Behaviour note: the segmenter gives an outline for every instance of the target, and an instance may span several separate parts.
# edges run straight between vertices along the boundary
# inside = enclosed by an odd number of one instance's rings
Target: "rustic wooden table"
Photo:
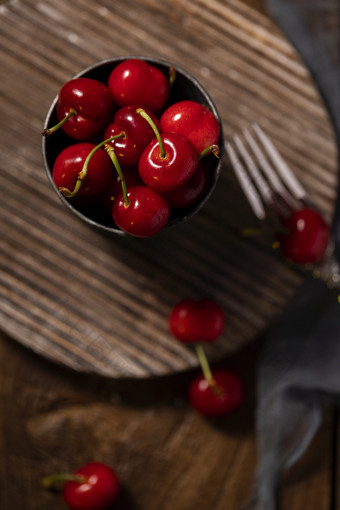
[[[233,228],[252,221],[250,211],[226,163],[220,186],[212,205],[193,222],[210,232],[191,235],[190,226],[178,233],[184,255],[174,265],[172,258],[180,256],[168,239],[139,246],[118,244],[112,253],[112,241],[98,235],[90,242],[87,227],[69,216],[48,188],[40,160],[39,133],[48,105],[62,83],[82,68],[102,58],[123,54],[145,54],[173,60],[199,77],[217,103],[227,136],[259,115],[328,218],[332,215],[337,177],[336,150],[332,127],[318,92],[302,62],[272,21],[268,19],[262,0],[190,1],[123,0],[112,2],[12,0],[1,4],[0,44],[3,58],[1,135],[3,144],[1,168],[0,311],[1,322],[0,345],[0,509],[64,509],[60,494],[41,489],[40,479],[48,474],[72,469],[94,458],[114,466],[125,488],[116,508],[142,510],[241,509],[249,497],[256,461],[254,430],[254,388],[256,360],[263,341],[262,334],[300,284],[304,276],[287,265],[260,240],[248,243],[234,237]],[[245,385],[245,402],[236,414],[218,422],[206,420],[191,410],[186,401],[186,388],[197,368],[194,353],[174,344],[167,333],[165,317],[173,302],[185,294],[210,293],[222,302],[228,318],[227,334],[208,352],[217,365],[229,367],[241,375]],[[334,510],[336,506],[337,433],[332,409],[304,458],[283,479],[279,501],[282,509]],[[315,12],[307,11],[315,29],[329,31],[329,26],[319,27],[319,10],[315,1]],[[338,5],[329,1],[333,33],[339,19]],[[134,303],[133,296],[143,290],[141,297]],[[157,253],[148,260],[150,246]],[[65,286],[64,274],[73,280]],[[166,255],[166,263],[156,259]],[[127,279],[119,277],[123,268]],[[239,212],[232,217],[227,210]]]

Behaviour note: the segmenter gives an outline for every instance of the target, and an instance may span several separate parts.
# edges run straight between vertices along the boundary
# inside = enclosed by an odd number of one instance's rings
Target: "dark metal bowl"
[[[184,209],[172,210],[166,228],[187,220],[199,211],[211,195],[218,179],[222,162],[223,152],[223,132],[221,120],[214,104],[207,92],[197,80],[187,72],[175,65],[176,77],[166,106],[178,101],[187,100],[192,100],[207,106],[214,114],[220,124],[220,158],[210,155],[204,158],[211,174],[211,185],[206,195],[198,202],[192,206]],[[59,153],[66,147],[77,142],[66,135],[63,130],[59,129],[49,137],[42,137],[42,154],[44,166],[49,180],[53,188],[65,206],[82,220],[96,228],[117,235],[128,235],[114,224],[113,220],[97,208],[79,209],[61,194],[53,180],[52,173],[55,160]],[[167,75],[172,64],[165,61],[149,57],[137,56],[124,56],[101,61],[83,70],[72,78],[85,77],[99,80],[106,84],[111,71],[121,62],[131,58],[143,60],[159,68]],[[57,123],[56,108],[58,95],[53,101],[47,113],[43,128],[51,127]]]

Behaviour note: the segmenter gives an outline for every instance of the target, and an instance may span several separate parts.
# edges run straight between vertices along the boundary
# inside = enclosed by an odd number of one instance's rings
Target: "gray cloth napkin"
[[[322,421],[323,407],[325,400],[338,399],[340,392],[340,305],[338,301],[338,291],[328,289],[321,281],[316,281],[310,278],[300,290],[279,319],[268,333],[267,343],[262,353],[258,369],[258,395],[256,428],[258,452],[258,461],[256,477],[256,485],[250,506],[254,510],[274,510],[276,506],[276,493],[280,475],[296,461],[306,449]]]
[[[256,425],[258,456],[255,487],[252,499],[247,506],[253,510],[276,510],[276,495],[281,474],[299,458],[308,446],[322,420],[324,401],[332,399],[335,404],[340,394],[340,305],[338,299],[339,291],[328,289],[325,284],[310,277],[302,287],[280,318],[268,332],[265,347],[259,361],[258,370]],[[267,0],[268,11],[301,55],[314,78],[324,99],[333,121],[339,148],[340,132],[340,69],[331,59],[329,51],[323,41],[312,36],[297,6],[298,0]],[[340,260],[340,205],[338,199],[333,228],[336,244],[337,259]]]

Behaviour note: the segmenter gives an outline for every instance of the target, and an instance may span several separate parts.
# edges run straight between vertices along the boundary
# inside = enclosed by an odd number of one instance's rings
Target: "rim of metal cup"
[[[219,158],[212,156],[207,156],[213,158],[211,165],[213,169],[213,174],[209,190],[199,202],[186,209],[179,209],[172,213],[165,229],[169,228],[186,221],[193,217],[208,201],[214,190],[219,177],[222,164],[224,150],[223,137],[223,128],[221,120],[215,105],[211,97],[199,81],[188,72],[179,66],[162,59],[151,57],[136,55],[126,55],[128,56],[113,57],[98,62],[85,68],[70,78],[70,80],[81,77],[87,77],[108,66],[112,65],[112,69],[121,62],[130,59],[136,59],[143,60],[162,69],[168,70],[172,65],[175,69],[177,82],[179,76],[187,81],[196,91],[197,95],[203,97],[204,101],[199,101],[210,109],[219,123],[220,131],[219,147],[220,151]],[[62,195],[55,184],[52,175],[53,167],[50,163],[49,152],[49,148],[53,143],[53,137],[56,137],[58,132],[49,137],[42,137],[42,154],[43,164],[49,181],[52,187],[61,201],[68,209],[82,220],[91,226],[102,231],[122,236],[132,236],[114,225],[106,225],[92,218],[76,208],[73,204]],[[52,118],[55,114],[58,97],[58,93],[53,100],[47,112],[44,123],[44,128],[50,127]],[[65,137],[65,141],[72,143],[72,140]]]

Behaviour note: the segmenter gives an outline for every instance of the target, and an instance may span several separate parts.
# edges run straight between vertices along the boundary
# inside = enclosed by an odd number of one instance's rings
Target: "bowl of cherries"
[[[49,181],[64,205],[84,221],[97,228],[114,234],[141,237],[150,237],[169,227],[189,219],[201,209],[213,192],[220,172],[223,146],[223,136],[221,120],[212,99],[199,82],[186,71],[162,60],[137,55],[104,60],[88,67],[64,84],[49,108],[42,133],[42,150],[43,160]]]

